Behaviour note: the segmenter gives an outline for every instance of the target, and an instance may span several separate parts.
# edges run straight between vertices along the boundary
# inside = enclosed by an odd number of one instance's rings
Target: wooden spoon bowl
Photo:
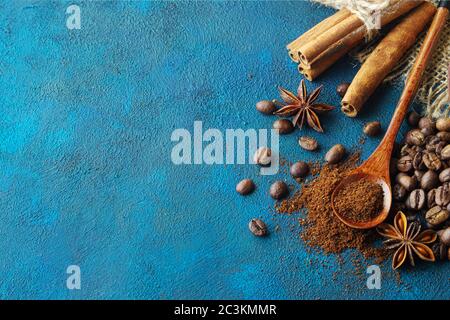
[[[384,221],[387,217],[389,213],[392,202],[391,188],[389,179],[386,181],[378,176],[368,173],[364,172],[360,166],[359,168],[355,170],[348,176],[342,180],[334,190],[331,198],[333,210],[338,219],[350,227],[357,229],[369,229],[374,227],[378,225]],[[335,198],[341,189],[348,185],[362,179],[366,179],[381,186],[383,193],[383,209],[376,217],[369,221],[352,221],[345,217],[335,206]]]

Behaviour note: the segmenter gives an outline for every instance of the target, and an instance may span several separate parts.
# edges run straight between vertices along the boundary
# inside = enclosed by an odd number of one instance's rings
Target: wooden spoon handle
[[[379,146],[390,158],[396,136],[402,123],[410,104],[414,99],[419,87],[428,62],[433,54],[433,50],[438,42],[440,35],[446,23],[449,13],[448,5],[450,5],[449,1],[441,1],[440,6],[437,11],[415,62],[410,72],[403,91],[385,136]]]

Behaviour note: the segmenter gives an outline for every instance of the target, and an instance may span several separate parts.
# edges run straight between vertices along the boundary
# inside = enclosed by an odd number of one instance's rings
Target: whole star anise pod
[[[394,225],[383,223],[377,227],[377,231],[381,236],[388,238],[384,242],[388,249],[397,249],[393,256],[392,265],[393,269],[396,269],[403,265],[408,255],[410,263],[414,267],[414,253],[422,260],[434,262],[435,258],[433,251],[426,245],[434,242],[437,238],[437,234],[432,230],[427,230],[420,232],[421,228],[420,223],[414,222],[408,225],[407,218],[403,212],[399,211],[394,219]]]
[[[301,130],[305,120],[310,127],[319,132],[324,132],[317,113],[333,110],[335,107],[325,104],[319,103],[315,103],[323,87],[321,86],[317,88],[309,95],[308,95],[306,86],[304,80],[301,80],[297,95],[279,86],[280,95],[282,99],[286,104],[282,104],[276,101],[275,102],[282,107],[273,114],[286,117],[292,117],[293,126],[298,125]]]

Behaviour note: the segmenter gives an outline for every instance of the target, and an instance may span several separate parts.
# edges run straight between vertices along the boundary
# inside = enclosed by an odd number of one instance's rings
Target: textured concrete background
[[[205,128],[270,128],[273,118],[261,116],[253,108],[258,99],[277,97],[276,84],[295,90],[300,78],[285,51],[285,44],[333,11],[301,1],[254,2],[162,2],[2,1],[0,5],[0,240],[0,298],[122,298],[157,299],[161,298],[354,299],[450,298],[449,281],[450,264],[421,264],[415,269],[402,270],[400,284],[387,263],[383,268],[382,290],[365,290],[366,275],[357,276],[370,262],[362,262],[362,269],[355,269],[349,258],[356,253],[346,252],[342,266],[337,263],[337,257],[307,251],[298,237],[297,215],[273,217],[268,209],[274,204],[266,192],[273,179],[284,178],[293,184],[289,176],[261,177],[254,166],[174,166],[170,159],[172,131],[177,128],[192,129],[194,120],[202,120]],[[358,119],[348,119],[336,110],[324,119],[326,134],[306,133],[319,138],[324,150],[340,141],[350,148],[357,146],[364,121],[380,119],[386,127],[399,95],[399,89],[382,87]],[[346,59],[334,67],[314,85],[325,84],[322,101],[336,105],[340,102],[333,89],[339,82],[351,79],[358,67]],[[324,152],[312,155],[302,152],[296,144],[300,131],[281,139],[281,154],[290,160],[321,158]],[[266,239],[254,238],[247,229],[249,219],[256,216],[264,217],[273,233]],[[82,12],[82,30],[67,30],[65,10],[70,3],[80,4]],[[72,264],[80,265],[82,274],[82,289],[71,291],[66,288],[66,267]],[[258,185],[258,191],[246,199],[235,195],[235,183],[244,177],[252,177]],[[364,147],[365,158],[375,147],[379,139],[371,139]],[[273,231],[278,223],[280,232]]]

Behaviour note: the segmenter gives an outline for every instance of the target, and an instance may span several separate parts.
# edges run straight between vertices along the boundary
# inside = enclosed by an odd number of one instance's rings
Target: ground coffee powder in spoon
[[[341,216],[346,218],[346,221],[359,222],[363,222],[370,221],[377,217],[383,208],[383,203],[384,195],[382,187],[378,184],[366,179],[360,179],[348,184],[338,191],[334,200],[335,209],[339,212]]]

